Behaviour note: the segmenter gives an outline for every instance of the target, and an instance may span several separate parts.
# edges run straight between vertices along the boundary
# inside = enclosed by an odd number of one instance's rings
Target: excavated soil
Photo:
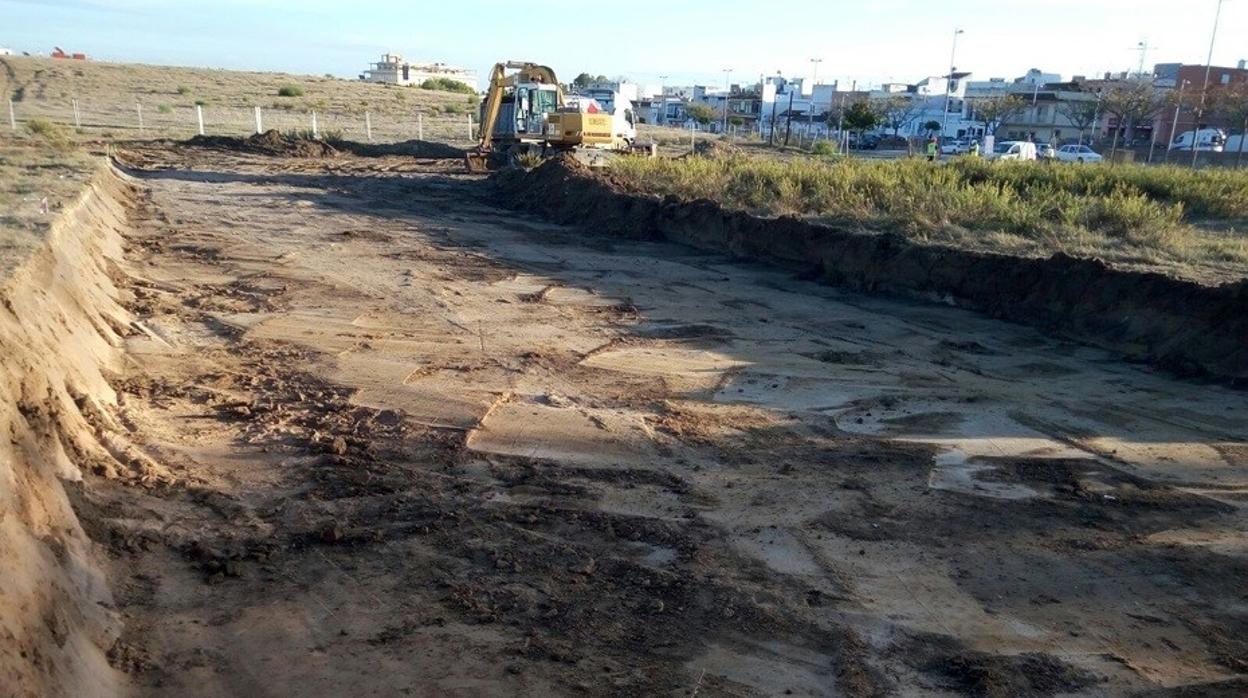
[[[92,414],[87,443],[113,444],[99,462],[69,448],[61,477],[83,473],[56,525],[79,540],[77,557],[47,553],[31,577],[64,578],[68,558],[108,582],[69,599],[108,616],[26,614],[21,622],[53,654],[79,636],[95,662],[44,665],[66,687],[98,675],[115,682],[69,693],[205,696],[265,695],[1004,696],[1234,695],[1247,679],[1248,591],[1235,581],[1248,576],[1248,444],[1244,444],[1245,393],[1183,382],[1107,353],[963,309],[832,288],[713,252],[547,223],[500,207],[492,184],[424,161],[383,157],[296,160],[154,144],[121,154],[138,186],[112,189],[91,239],[116,241],[71,262],[109,273],[89,302],[59,293],[35,294],[115,319],[65,321],[111,338],[89,362],[98,376],[53,404],[55,415]],[[39,349],[11,382],[48,374],[38,362],[78,345],[47,314],[20,309],[2,337],[39,325],[62,343]],[[6,412],[15,428],[39,434],[36,411]],[[50,693],[28,674],[11,674],[29,695]],[[47,477],[17,492],[61,490]],[[11,527],[3,540],[48,540]],[[57,439],[29,442],[36,455]]]
[[[633,193],[605,173],[595,172],[570,158],[549,161],[531,173],[509,170],[496,177],[500,193],[516,208],[538,212],[554,221],[630,238],[665,239],[751,260],[764,260],[803,270],[803,275],[852,289],[893,293],[967,308],[1112,350],[1133,359],[1156,364],[1185,377],[1206,377],[1235,385],[1248,385],[1248,280],[1212,287],[1159,274],[1113,268],[1100,261],[1057,254],[1044,260],[918,244],[898,235],[849,232],[791,217],[768,219],[726,209],[709,200],[688,201]]]
[[[188,145],[196,147],[261,155],[310,158],[315,157],[333,157],[338,151],[331,145],[322,141],[287,137],[277,130],[272,129],[264,132],[245,137],[196,135],[187,141]]]

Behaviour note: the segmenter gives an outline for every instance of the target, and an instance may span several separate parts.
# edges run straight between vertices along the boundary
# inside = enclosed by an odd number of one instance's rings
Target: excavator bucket
[[[485,173],[489,171],[489,165],[492,153],[478,149],[467,151],[465,155],[466,168],[469,173]]]

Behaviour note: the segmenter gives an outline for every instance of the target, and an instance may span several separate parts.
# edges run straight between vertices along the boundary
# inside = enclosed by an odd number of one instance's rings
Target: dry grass
[[[430,132],[439,116],[450,111],[464,112],[469,96],[442,91],[382,85],[315,76],[63,60],[28,57],[4,57],[0,59],[0,93],[13,97],[19,120],[39,118],[74,127],[73,100],[78,99],[84,137],[122,138],[143,136],[188,137],[195,132],[194,106],[202,106],[209,133],[219,135],[245,135],[253,130],[252,109],[257,105],[264,110],[265,126],[285,130],[309,126],[307,115],[314,109],[321,115],[322,125],[353,129],[348,136],[364,141],[363,113],[369,111],[376,140],[401,140],[415,137],[415,116],[423,114]],[[143,106],[146,132],[139,134],[136,103]],[[447,137],[462,137],[462,128],[447,131]],[[442,135],[431,132],[426,138]],[[278,96],[284,89],[289,96]]]
[[[0,139],[0,284],[41,243],[57,211],[76,196],[100,161],[82,148],[52,146],[40,136],[14,138],[6,136]],[[43,199],[47,200],[48,213],[42,211]]]
[[[1248,234],[1241,222],[1248,219],[1248,173],[1229,170],[1192,171],[1171,167],[1117,166],[1071,166],[1019,163],[993,163],[967,158],[946,166],[933,166],[921,160],[874,161],[858,159],[830,162],[806,158],[780,161],[756,156],[671,160],[620,159],[612,168],[617,176],[639,191],[690,198],[708,198],[762,215],[798,215],[870,231],[897,231],[916,241],[1024,255],[1046,255],[1055,252],[1098,257],[1122,266],[1155,268],[1209,282],[1248,277]]]

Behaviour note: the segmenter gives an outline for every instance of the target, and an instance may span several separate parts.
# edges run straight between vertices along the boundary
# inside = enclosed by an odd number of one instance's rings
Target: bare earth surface
[[[995,695],[1241,695],[1248,690],[1248,447],[1244,442],[1246,394],[1174,380],[1095,351],[955,309],[851,294],[677,246],[597,238],[513,214],[491,202],[489,183],[455,174],[458,162],[385,159],[292,160],[148,148],[125,155],[149,193],[127,251],[138,324],[121,384],[123,423],[152,459],[146,485],[91,477],[76,498],[88,531],[108,548],[116,599],[127,626],[110,659],[147,695]]]

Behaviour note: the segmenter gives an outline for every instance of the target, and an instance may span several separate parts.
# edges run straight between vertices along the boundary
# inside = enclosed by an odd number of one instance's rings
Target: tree
[[[1058,107],[1059,113],[1078,129],[1080,134],[1080,145],[1082,145],[1085,132],[1089,128],[1094,126],[1100,110],[1099,100],[1074,100],[1061,103]]]
[[[1232,125],[1232,130],[1237,125],[1240,130],[1240,140],[1238,146],[1235,150],[1236,154],[1235,164],[1237,168],[1241,165],[1244,152],[1248,145],[1248,88],[1248,84],[1242,83],[1221,88],[1211,96],[1212,111],[1223,118]]]
[[[706,125],[712,122],[716,117],[715,110],[705,104],[696,103],[690,104],[686,107],[686,112],[689,118],[701,125]]]
[[[1129,141],[1134,135],[1135,129],[1143,122],[1151,119],[1162,106],[1162,98],[1150,82],[1142,81],[1133,84],[1114,87],[1104,92],[1101,100],[1103,112],[1114,116],[1117,120],[1111,148],[1111,157],[1116,151],[1120,133],[1125,125],[1128,130]]]
[[[880,123],[880,114],[866,101],[858,101],[851,104],[844,110],[843,117],[844,126],[851,132],[858,132],[860,139],[864,132],[873,128]]]
[[[894,96],[882,100],[877,107],[880,117],[880,123],[892,129],[894,137],[899,136],[899,131],[914,121],[922,109],[922,105],[918,101],[908,97],[900,96]]]
[[[1005,121],[1021,113],[1026,107],[1026,101],[1018,95],[1006,94],[974,99],[970,103],[976,120],[982,122],[985,128],[985,136],[994,136]]]
[[[929,136],[933,136],[942,130],[942,125],[940,121],[934,120],[929,120],[923,124],[923,130],[928,133]]]
[[[588,73],[582,72],[576,76],[572,82],[573,87],[582,89],[586,88],[595,81],[595,78]]]

